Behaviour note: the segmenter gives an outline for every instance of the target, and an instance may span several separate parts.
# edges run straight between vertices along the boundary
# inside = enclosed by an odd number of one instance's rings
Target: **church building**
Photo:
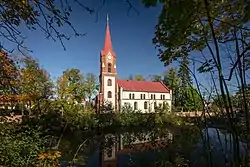
[[[144,113],[154,112],[156,107],[162,107],[165,103],[169,103],[168,104],[171,109],[171,90],[161,82],[144,81],[128,80],[119,80],[117,70],[117,57],[119,60],[119,56],[117,56],[112,47],[111,37],[108,16],[107,19],[106,31],[104,47],[100,53],[100,74],[99,78],[100,84],[100,90],[98,96],[96,97],[97,111],[98,113],[102,113],[102,107],[107,104],[111,105],[114,110],[119,112],[122,107],[127,106],[131,106],[135,110],[139,110]]]

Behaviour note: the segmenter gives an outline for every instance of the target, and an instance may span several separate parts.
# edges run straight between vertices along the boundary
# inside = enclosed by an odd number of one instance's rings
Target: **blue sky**
[[[26,37],[25,45],[34,52],[29,54],[37,59],[44,68],[49,71],[53,79],[62,74],[63,70],[71,68],[78,68],[84,73],[92,72],[93,73],[99,75],[99,58],[101,49],[103,48],[104,42],[106,23],[106,14],[109,13],[109,18],[113,47],[113,48],[117,56],[117,66],[119,78],[125,78],[132,74],[141,74],[145,76],[152,74],[161,74],[166,68],[157,56],[157,52],[152,43],[152,39],[154,36],[154,28],[157,23],[158,17],[161,7],[145,8],[138,0],[133,2],[133,5],[139,13],[138,15],[132,8],[128,14],[129,5],[124,1],[108,0],[98,13],[98,20],[96,20],[96,14],[91,15],[80,8],[75,8],[70,20],[79,33],[87,33],[87,35],[80,37],[73,37],[68,41],[64,41],[66,48],[65,52],[59,41],[47,40],[43,32],[39,30],[33,31],[32,32],[25,29],[21,30]],[[86,5],[95,7],[96,8],[101,5],[101,0],[89,0]],[[63,30],[66,34],[72,34],[72,31],[68,28],[64,27]]]
[[[39,61],[42,67],[49,71],[53,80],[57,77],[61,75],[64,70],[72,68],[80,69],[84,73],[88,73],[90,72],[99,75],[99,66],[100,52],[103,48],[105,35],[106,23],[106,15],[109,14],[109,21],[112,39],[113,48],[117,56],[117,63],[118,77],[121,79],[128,78],[130,75],[141,74],[146,77],[153,74],[163,74],[164,70],[170,69],[170,66],[164,68],[164,64],[157,58],[157,51],[152,43],[152,38],[154,37],[154,33],[161,7],[146,8],[141,4],[140,0],[131,1],[136,10],[131,9],[128,13],[129,6],[125,1],[115,0],[106,0],[106,4],[98,11],[98,20],[96,13],[90,14],[79,7],[74,6],[70,21],[79,33],[86,33],[86,36],[73,37],[68,41],[64,41],[67,50],[64,50],[59,41],[49,40],[45,38],[45,33],[40,30],[30,31],[25,28],[21,28],[20,30],[26,38],[25,43],[26,46],[34,52],[29,54]],[[83,2],[88,7],[98,8],[102,2],[101,0],[87,0]],[[210,75],[199,74],[196,72],[199,81],[209,87],[212,85],[208,82]],[[70,28],[65,26],[60,30],[68,34],[73,34]],[[16,47],[5,41],[1,44],[10,48]],[[198,64],[196,64],[197,69]],[[195,56],[199,57],[200,55]]]

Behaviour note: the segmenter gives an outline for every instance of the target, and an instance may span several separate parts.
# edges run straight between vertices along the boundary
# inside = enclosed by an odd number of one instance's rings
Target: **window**
[[[155,93],[154,95],[154,99],[156,99]]]
[[[136,102],[134,102],[134,110],[138,110],[138,103]]]
[[[112,73],[111,72],[111,68],[112,64],[110,63],[108,63],[108,72]]]
[[[151,94],[151,99],[153,99],[153,94]]]
[[[162,100],[162,95],[160,97]]]
[[[131,92],[129,95],[129,99],[131,99]]]
[[[112,92],[110,91],[108,91],[108,98],[112,98]]]
[[[108,79],[108,86],[112,86],[112,80],[110,79]]]
[[[133,93],[132,95],[132,99],[135,99],[135,94]]]
[[[148,107],[146,100],[144,103],[144,109],[147,109]]]
[[[110,159],[112,156],[112,148],[109,148],[107,151],[107,155]]]
[[[143,99],[145,99],[145,94],[143,94]]]
[[[141,94],[140,93],[141,99],[143,99],[143,95]]]
[[[154,109],[158,108],[157,107],[157,102],[154,102]]]

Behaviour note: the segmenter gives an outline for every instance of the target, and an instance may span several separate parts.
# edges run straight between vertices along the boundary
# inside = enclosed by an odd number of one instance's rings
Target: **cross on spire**
[[[107,21],[107,25],[109,25],[109,19],[108,12],[106,17]]]

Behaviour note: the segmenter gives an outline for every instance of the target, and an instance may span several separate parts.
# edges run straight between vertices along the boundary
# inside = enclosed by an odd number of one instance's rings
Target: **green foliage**
[[[187,55],[192,51],[200,51],[206,48],[207,45],[206,40],[212,39],[212,30],[210,26],[209,21],[211,20],[217,39],[224,41],[232,39],[231,31],[235,26],[239,27],[243,27],[243,25],[249,21],[244,18],[249,14],[249,11],[246,11],[247,7],[245,5],[244,1],[187,1],[189,0],[179,1],[170,0],[160,1],[144,0],[143,3],[147,6],[153,6],[157,3],[162,3],[163,7],[162,11],[160,15],[153,42],[159,50],[159,55],[161,60],[167,65],[178,58]],[[234,6],[230,8],[228,6]],[[238,17],[231,17],[236,16]]]
[[[40,152],[44,150],[44,145],[47,140],[47,138],[43,136],[39,128],[34,129],[27,126],[22,126],[15,123],[6,123],[2,124],[1,122],[0,127],[0,138],[1,142],[0,147],[0,165],[12,167],[18,166],[35,166],[37,160],[37,156]]]
[[[235,69],[238,67],[244,71],[247,71],[247,52],[250,50],[249,43],[250,32],[249,27],[249,19],[246,19],[249,14],[249,4],[239,0],[233,1],[210,1],[206,0],[190,1],[186,0],[182,1],[168,0],[163,1],[145,0],[142,2],[147,6],[154,6],[160,2],[163,6],[156,28],[155,35],[153,42],[159,51],[159,58],[166,65],[168,65],[180,58],[191,58],[200,62],[200,66],[197,71],[201,73],[209,72],[213,72],[213,78],[217,73],[219,80],[219,89],[224,97],[229,95],[228,86],[226,80],[230,81],[234,72],[238,73]],[[226,109],[230,106],[225,100],[227,98],[223,98]],[[244,80],[245,76],[239,72],[239,77]],[[229,76],[227,80],[225,75],[229,70]],[[227,56],[231,59],[226,60]],[[232,65],[230,60],[234,61]],[[241,65],[244,61],[245,65]],[[240,85],[244,85],[242,81]]]
[[[156,82],[161,82],[162,80],[162,76],[158,74],[154,75],[151,76],[151,81]]]
[[[53,85],[52,81],[50,80],[50,76],[48,72],[40,67],[38,63],[39,62],[37,62],[29,56],[27,56],[20,60],[23,64],[23,66],[20,70],[20,93],[23,94],[35,94],[40,98],[47,98],[51,96],[52,95],[52,91]]]
[[[93,130],[97,128],[122,127],[140,126],[151,127],[159,124],[172,123],[168,118],[171,114],[169,111],[169,105],[166,103],[162,108],[157,110],[157,113],[150,113],[144,114],[139,111],[135,111],[130,107],[124,107],[121,111],[116,113],[96,114],[94,110],[87,106],[77,105],[73,105],[64,101],[52,101],[40,104],[40,108],[45,109],[45,111],[42,111],[39,122],[34,123],[32,124],[37,124],[43,127],[50,127],[50,130],[55,131],[65,127],[71,131],[82,129],[81,130],[89,131]],[[168,113],[168,116],[166,117],[165,113]],[[159,118],[161,119],[159,122]],[[34,113],[34,111],[31,112]]]
[[[79,69],[69,69],[65,71],[64,71],[62,76],[57,79],[57,90],[59,98],[60,99],[66,100],[70,100],[72,104],[76,102],[81,103],[83,98],[87,98],[88,101],[92,100],[93,95],[95,95],[99,89],[99,85],[97,83],[97,78],[94,74],[90,73],[86,74],[86,76],[85,76],[81,73]]]
[[[165,71],[164,74],[164,81],[163,79],[164,84],[174,91],[176,90],[179,84],[179,78],[178,78],[176,70],[172,67],[168,70],[170,71]]]
[[[243,97],[242,88],[243,87],[239,88],[238,89],[234,95],[230,94],[227,98],[230,98],[231,104],[233,108],[243,108]],[[212,102],[214,108],[218,109],[219,107],[223,106],[224,101],[222,95],[219,94],[219,95],[214,96],[212,100],[213,100],[213,104]],[[249,106],[250,96],[250,86],[248,85],[246,85],[245,88],[246,100]]]
[[[92,100],[92,96],[96,94],[97,90],[99,90],[99,85],[97,83],[97,78],[94,74],[90,73],[88,73],[85,78],[84,90],[85,92],[84,91],[86,98],[87,96],[88,100]]]
[[[69,69],[65,71],[64,71],[62,76],[57,79],[57,90],[59,98],[59,99],[70,100],[72,104],[73,103],[76,101],[78,102],[82,102],[81,101],[84,96],[84,79],[83,74],[80,73],[80,70],[76,69]]]
[[[183,59],[181,60],[179,69],[178,73],[179,81],[179,86],[182,88],[180,89],[185,88],[192,84],[192,81],[189,70],[189,62],[188,57],[189,56],[185,55],[181,58]]]
[[[13,94],[18,92],[19,72],[19,71],[12,57],[11,57],[5,52],[1,49],[0,52],[0,94]]]
[[[99,129],[106,129],[120,127],[145,127],[152,128],[158,126],[162,126],[166,124],[182,125],[186,123],[180,118],[168,112],[167,104],[165,109],[158,113],[153,113],[143,114],[128,107],[123,109],[123,112],[118,113],[96,114],[93,109],[86,106],[78,105],[73,105],[65,101],[56,101],[44,100],[43,103],[39,102],[39,106],[43,111],[36,112],[33,110],[39,110],[39,108],[33,107],[31,113],[40,113],[37,115],[33,115],[30,117],[23,117],[22,124],[12,123],[6,123],[0,124],[0,138],[1,142],[0,147],[0,165],[9,166],[58,166],[61,154],[57,146],[60,141],[59,137],[61,133],[72,132],[79,130],[83,131],[92,132]]]
[[[248,104],[249,106],[250,104],[250,84],[246,84],[248,85],[242,86],[239,88],[238,89],[234,97],[238,106],[242,107],[243,105],[243,87],[245,91],[245,97]]]
[[[172,110],[175,111],[187,111],[202,110],[203,106],[202,101],[197,90],[192,86],[192,81],[188,69],[187,71],[188,61],[184,58],[183,62],[182,60],[181,66],[179,70],[178,75],[174,68],[170,68],[170,70],[165,72],[163,81],[172,91]]]
[[[199,110],[203,110],[203,104],[202,100],[199,95],[199,94],[196,89],[190,86],[181,90],[181,92],[178,92],[178,102],[181,104],[177,105],[177,106],[181,108],[181,110],[186,111],[192,111]]]
[[[137,74],[133,76],[133,79],[139,81],[144,81],[145,79],[141,74]]]
[[[165,71],[164,74],[164,78],[163,83],[167,86],[172,90],[172,103],[173,105],[171,106],[176,106],[177,102],[177,98],[176,97],[178,89],[179,82],[179,78],[178,78],[176,70],[174,68],[170,68],[169,71]]]

